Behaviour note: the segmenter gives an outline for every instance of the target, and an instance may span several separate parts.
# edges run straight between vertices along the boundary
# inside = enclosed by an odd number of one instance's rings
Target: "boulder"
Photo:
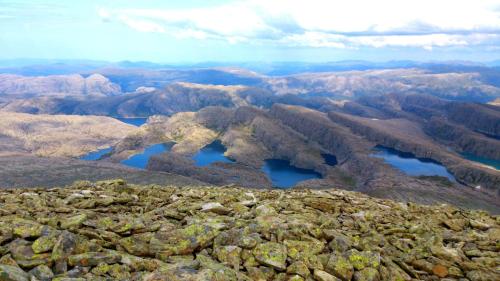
[[[119,254],[112,252],[88,252],[86,253],[77,255],[73,255],[68,257],[68,264],[71,266],[80,266],[85,267],[98,265],[102,263],[109,264],[113,264],[118,262],[121,260],[121,256]]]
[[[253,254],[256,260],[263,265],[270,266],[278,270],[282,271],[286,270],[287,246],[273,242],[268,242],[257,245],[255,249],[253,250]]]
[[[21,269],[18,267],[7,265],[0,264],[0,280],[3,281],[30,281],[29,276],[29,274],[25,272]]]

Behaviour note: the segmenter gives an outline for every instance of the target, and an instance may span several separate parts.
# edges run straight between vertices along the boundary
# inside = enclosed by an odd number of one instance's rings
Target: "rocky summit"
[[[0,191],[0,281],[141,280],[301,280],[333,281],[338,280],[458,280],[485,281],[500,280],[500,218],[481,211],[462,210],[448,205],[426,206],[372,198],[359,193],[337,190],[252,190],[233,187],[202,187],[142,186],[130,185],[121,180],[94,182],[78,182],[66,188],[42,189],[5,189]]]

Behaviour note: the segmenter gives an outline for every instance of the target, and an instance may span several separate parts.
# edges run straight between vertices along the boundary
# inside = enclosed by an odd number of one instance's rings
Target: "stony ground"
[[[0,281],[69,280],[314,280],[322,281],[345,280],[500,280],[500,218],[480,211],[466,211],[445,205],[431,207],[372,198],[358,193],[336,190],[253,190],[233,188],[134,186],[117,180],[97,183],[79,182],[67,188],[53,189],[13,189],[0,191]]]

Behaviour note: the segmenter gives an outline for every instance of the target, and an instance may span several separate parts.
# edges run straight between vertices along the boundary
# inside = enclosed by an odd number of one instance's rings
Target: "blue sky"
[[[0,59],[31,58],[54,59],[87,59],[113,61],[125,60],[163,62],[248,61],[311,61],[316,62],[360,59],[376,61],[399,60],[463,60],[488,61],[500,59],[500,0],[353,0],[347,1],[325,0],[235,0],[231,1],[199,0],[170,1],[164,0],[110,0],[106,1],[88,0],[57,1],[53,0],[0,0]]]

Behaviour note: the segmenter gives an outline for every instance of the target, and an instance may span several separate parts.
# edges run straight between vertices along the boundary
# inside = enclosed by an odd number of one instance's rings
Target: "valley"
[[[6,123],[0,131],[3,152],[18,153],[20,157],[44,156],[39,162],[61,161],[65,157],[69,166],[95,166],[95,171],[86,171],[90,176],[105,168],[110,172],[85,178],[98,180],[128,171],[127,180],[138,178],[140,184],[150,174],[151,184],[162,178],[177,177],[213,185],[234,185],[252,188],[308,188],[321,189],[333,186],[366,193],[373,196],[428,204],[447,203],[466,208],[482,208],[499,213],[500,173],[491,162],[500,160],[500,107],[479,102],[494,100],[500,96],[500,89],[481,80],[481,73],[437,73],[415,68],[291,74],[287,76],[270,76],[235,68],[166,70],[112,69],[99,69],[99,74],[66,75],[34,77],[14,75],[4,75],[0,84],[0,110],[3,120],[23,120],[22,125]],[[79,120],[77,132],[72,132],[72,119]],[[63,122],[60,118],[68,118],[55,130],[50,122]],[[14,183],[7,177],[0,185],[8,187]],[[53,184],[69,183],[69,178]],[[10,132],[8,127],[15,127],[18,132]],[[30,86],[20,87],[20,81]]]

